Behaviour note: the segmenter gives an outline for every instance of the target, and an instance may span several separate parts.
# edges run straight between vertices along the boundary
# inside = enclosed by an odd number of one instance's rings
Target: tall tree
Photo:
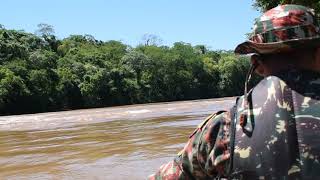
[[[132,52],[128,52],[121,60],[122,64],[126,67],[128,67],[128,70],[133,70],[136,75],[137,82],[141,87],[141,79],[143,71],[149,66],[149,58],[144,54],[140,52],[134,51],[130,51]]]
[[[35,33],[40,36],[46,36],[53,35],[55,33],[54,28],[53,26],[45,23],[41,23],[37,25],[37,29],[38,28]]]
[[[144,34],[142,38],[143,44],[146,46],[157,46],[161,45],[163,41],[162,40],[159,36],[152,34]]]

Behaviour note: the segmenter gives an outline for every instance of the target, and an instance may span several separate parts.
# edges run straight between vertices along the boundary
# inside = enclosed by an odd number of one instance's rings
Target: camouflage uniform
[[[291,69],[265,78],[248,93],[238,99],[234,107],[228,111],[220,111],[210,116],[192,133],[188,142],[184,148],[173,161],[163,166],[154,174],[148,178],[157,180],[166,179],[217,179],[221,178],[240,179],[320,179],[320,73],[316,72]],[[303,6],[291,5],[283,5],[270,10],[263,15],[256,23],[253,34],[249,41],[242,43],[236,48],[235,52],[241,54],[255,53],[264,54],[281,52],[303,47],[314,47],[319,46],[319,28],[312,10]]]
[[[250,116],[245,124],[240,124],[240,117],[244,110],[242,104],[245,96],[240,97],[236,104],[237,109],[235,117],[236,121],[235,146],[231,148],[230,141],[232,138],[231,124],[232,110],[226,112],[222,111],[209,116],[196,130],[190,137],[189,141],[184,148],[173,161],[165,165],[161,166],[157,173],[149,177],[151,179],[210,179],[231,176],[236,179],[311,179],[320,178],[320,83],[320,74],[315,72],[302,72],[293,70],[268,77],[261,81],[249,94],[250,100]],[[232,161],[233,169],[228,175],[230,161],[230,150],[234,148]]]
[[[308,71],[292,71],[280,73],[274,76],[270,76],[261,81],[249,94],[250,110],[247,123],[241,125],[238,121],[236,128],[233,162],[233,175],[239,179],[243,176],[243,179],[320,179],[320,78],[320,73]],[[237,102],[237,119],[240,119],[241,114],[245,111],[242,107],[243,98]]]
[[[188,142],[184,148],[177,156],[174,160],[165,165],[162,165],[156,174],[150,176],[149,179],[153,180],[170,179],[206,179],[209,177],[215,177],[219,174],[225,174],[224,170],[230,157],[229,141],[230,137],[229,131],[230,129],[230,116],[228,112],[221,111],[210,116],[190,135]]]

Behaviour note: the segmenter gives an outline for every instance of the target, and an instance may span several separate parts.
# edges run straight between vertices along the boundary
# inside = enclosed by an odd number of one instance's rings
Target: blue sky
[[[193,45],[202,44],[209,46],[212,49],[223,49],[228,50],[232,49],[239,43],[245,40],[245,33],[250,32],[254,18],[258,17],[261,14],[252,7],[252,0],[188,0],[49,0],[2,0],[0,11],[0,24],[2,24],[8,29],[24,30],[28,32],[35,32],[38,23],[46,23],[54,26],[55,34],[60,38],[64,38],[72,34],[92,34],[96,39],[105,41],[110,40],[120,40],[124,43],[134,46],[141,42],[141,37],[146,33],[158,35],[163,40],[163,44],[170,45],[175,42],[182,41],[189,43]]]

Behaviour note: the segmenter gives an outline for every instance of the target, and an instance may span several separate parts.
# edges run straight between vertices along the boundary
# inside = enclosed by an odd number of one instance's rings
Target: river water
[[[102,179],[118,180],[127,179],[145,179],[150,174],[154,173],[160,165],[169,161],[180,151],[197,125],[207,116],[215,111],[231,107],[235,98],[225,98],[223,99],[215,99],[166,103],[161,103],[81,110],[38,114],[0,117],[0,179],[17,179],[21,180],[30,179],[87,179],[91,180]]]

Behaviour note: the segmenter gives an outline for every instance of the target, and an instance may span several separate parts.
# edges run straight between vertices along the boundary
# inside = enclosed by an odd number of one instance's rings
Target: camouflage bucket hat
[[[276,53],[280,52],[289,51],[293,49],[304,47],[315,47],[320,45],[320,38],[319,25],[313,9],[308,8],[300,5],[280,5],[264,13],[261,17],[256,20],[253,32],[248,41],[241,44],[236,47],[235,52],[237,54],[245,54],[256,53],[261,54]]]

